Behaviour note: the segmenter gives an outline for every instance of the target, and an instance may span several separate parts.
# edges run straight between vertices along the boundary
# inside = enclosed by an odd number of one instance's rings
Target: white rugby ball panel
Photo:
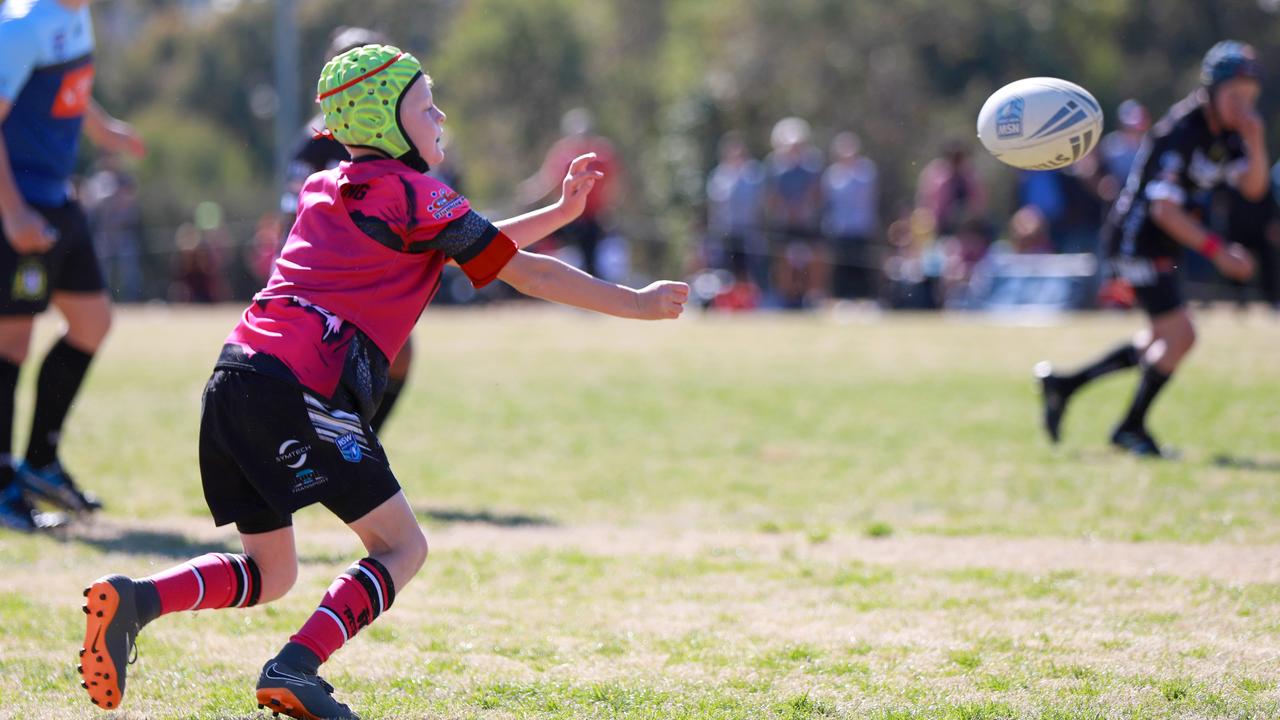
[[[1054,78],[1039,77],[1019,80],[996,91],[985,103],[979,114],[977,126],[979,138],[988,151],[1005,163],[1025,169],[1055,169],[1071,164],[1088,154],[1100,140],[1103,114],[1100,106],[1090,93],[1074,83]]]

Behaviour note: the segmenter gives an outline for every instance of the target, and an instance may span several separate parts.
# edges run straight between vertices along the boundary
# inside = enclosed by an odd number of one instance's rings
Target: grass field
[[[1178,462],[1141,461],[1109,452],[1104,441],[1134,387],[1135,375],[1105,379],[1073,401],[1062,448],[1049,448],[1040,433],[1030,367],[1044,356],[1070,366],[1106,348],[1135,328],[1138,316],[1089,317],[1040,327],[961,317],[836,315],[731,319],[694,317],[667,324],[627,323],[550,310],[429,312],[417,332],[418,365],[383,441],[433,544],[427,567],[386,615],[335,656],[324,674],[365,718],[1261,718],[1280,713],[1280,324],[1267,316],[1203,316],[1202,344],[1157,405],[1152,429],[1183,454]],[[213,529],[204,508],[195,461],[200,389],[237,310],[124,310],[68,427],[64,460],[110,504],[107,513],[61,538],[0,536],[0,718],[83,718],[97,713],[78,686],[76,651],[83,632],[80,588],[107,571],[142,575],[211,549],[239,550],[233,532]],[[166,616],[142,634],[122,718],[255,718],[252,691],[258,668],[310,613],[333,576],[361,554],[353,536],[319,508],[297,516],[302,569],[292,594],[270,607]],[[18,403],[29,411],[30,367]]]

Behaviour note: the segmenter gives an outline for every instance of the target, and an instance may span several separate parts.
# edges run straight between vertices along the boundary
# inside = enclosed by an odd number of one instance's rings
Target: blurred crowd
[[[769,153],[762,161],[751,156],[745,136],[731,131],[720,140],[719,160],[706,183],[706,232],[696,261],[702,274],[695,286],[711,308],[735,311],[763,308],[807,308],[848,301],[895,309],[971,308],[982,305],[974,298],[991,283],[975,281],[1007,256],[1071,256],[1070,262],[1037,264],[1051,273],[1068,272],[1085,275],[1097,286],[1099,240],[1107,213],[1127,179],[1152,118],[1139,102],[1127,99],[1118,109],[1118,128],[1104,137],[1098,150],[1068,168],[1049,171],[1019,171],[1011,213],[1004,224],[994,223],[989,191],[973,167],[973,142],[951,140],[919,171],[913,200],[882,197],[876,162],[864,152],[858,135],[848,130],[835,134],[825,155],[813,139],[810,125],[801,118],[784,118],[772,128]],[[1260,284],[1266,300],[1280,310],[1275,257],[1280,238],[1280,210],[1272,193],[1261,203],[1250,203],[1227,187],[1203,202],[1210,223],[1221,222],[1221,233],[1250,247],[1261,260]],[[1212,267],[1196,258],[1190,259],[1192,280],[1212,280]]]
[[[761,159],[752,155],[752,139],[737,131],[723,135],[705,185],[705,219],[686,267],[698,299],[712,310],[802,309],[849,303],[892,309],[979,308],[978,289],[989,288],[992,269],[1011,256],[1095,257],[1106,214],[1128,176],[1152,117],[1140,103],[1129,99],[1118,107],[1118,127],[1102,139],[1098,150],[1065,170],[1019,172],[1013,196],[995,203],[973,163],[974,141],[949,140],[919,172],[914,189],[885,198],[876,162],[854,131],[836,132],[823,152],[808,122],[795,116],[776,122],[767,140],[770,151]],[[147,242],[139,209],[137,183],[108,156],[79,185],[110,286],[118,301],[217,302],[250,295],[264,283],[293,218],[286,206],[251,223],[226,223],[218,206],[204,202],[192,221]],[[609,179],[595,189],[583,217],[537,247],[610,280],[627,281],[632,270],[627,232],[615,213],[627,175],[610,141],[595,133],[590,114],[578,108],[564,115],[561,140],[549,149],[542,167],[518,187],[519,202],[526,207],[554,198],[570,159],[591,151]],[[1250,247],[1260,260],[1259,284],[1266,300],[1280,310],[1280,288],[1275,271],[1280,234],[1280,209],[1273,194],[1254,204],[1225,188],[1202,203],[1211,228]],[[470,302],[478,298],[466,284],[444,281],[442,302]],[[1208,282],[1217,278],[1208,262],[1188,258],[1190,279]],[[460,185],[459,163],[452,158],[443,180]],[[1006,219],[996,220],[994,207],[1013,207]],[[1084,272],[1096,272],[1101,263],[1075,263]],[[501,296],[495,289],[479,300]],[[1239,298],[1253,291],[1237,288]]]

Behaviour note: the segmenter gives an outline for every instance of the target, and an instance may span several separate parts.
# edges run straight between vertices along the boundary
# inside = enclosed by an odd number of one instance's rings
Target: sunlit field
[[[1105,443],[1136,382],[1135,373],[1101,380],[1072,401],[1062,447],[1049,447],[1040,430],[1032,364],[1047,357],[1068,368],[1109,347],[1137,327],[1139,315],[1102,315],[1034,322],[969,316],[882,316],[862,312],[732,318],[693,316],[674,323],[640,324],[522,305],[514,310],[429,311],[415,334],[417,358],[408,389],[382,440],[432,543],[424,573],[397,594],[396,606],[335,655],[321,672],[364,718],[1263,718],[1280,714],[1280,321],[1261,314],[1203,314],[1202,343],[1154,408],[1152,430],[1182,455],[1177,461],[1142,461],[1115,453]],[[233,530],[213,528],[204,508],[196,462],[200,390],[238,310],[125,309],[65,432],[64,462],[108,503],[104,514],[56,538],[0,535],[0,718],[101,717],[80,688],[75,656],[84,630],[80,589],[104,573],[148,574],[205,551],[240,550]],[[362,553],[354,537],[319,507],[298,514],[301,578],[288,598],[267,607],[165,616],[143,631],[121,719],[258,717],[252,691],[260,667],[310,614],[332,578]],[[18,407],[29,413],[33,366],[25,369]],[[42,320],[37,357],[56,329]],[[15,447],[25,447],[25,413]]]

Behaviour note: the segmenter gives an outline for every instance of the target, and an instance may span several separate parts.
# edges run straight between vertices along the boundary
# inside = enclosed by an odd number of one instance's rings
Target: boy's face
[[[431,89],[424,77],[419,77],[405,92],[399,107],[399,117],[402,128],[427,163],[434,167],[443,162],[444,152],[441,141],[446,115],[435,106]]]
[[[1223,82],[1214,92],[1213,101],[1219,118],[1226,129],[1235,130],[1240,128],[1245,116],[1255,112],[1261,88],[1260,84],[1256,79],[1240,77]]]

